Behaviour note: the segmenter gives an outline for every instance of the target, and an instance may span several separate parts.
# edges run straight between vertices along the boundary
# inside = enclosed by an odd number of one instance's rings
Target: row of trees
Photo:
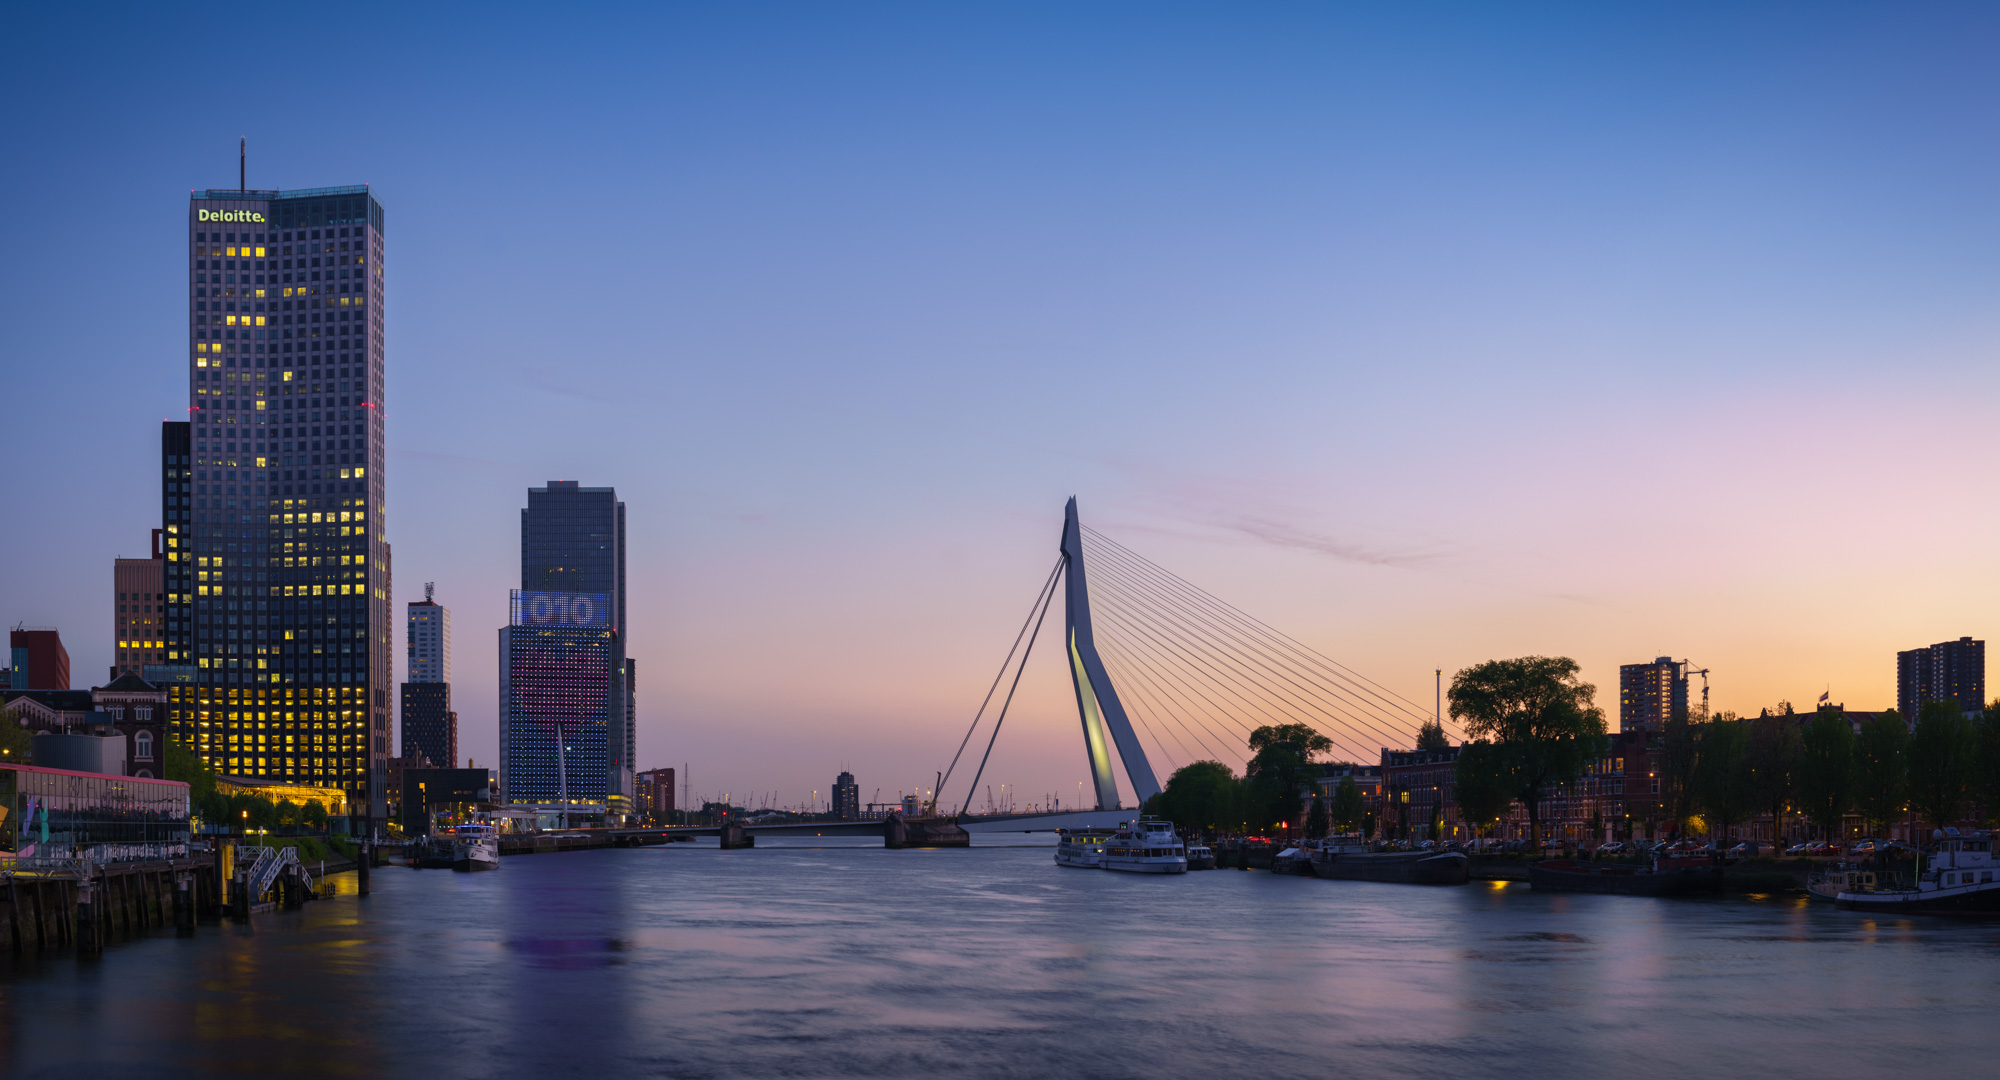
[[[1304,814],[1308,835],[1319,836],[1336,827],[1349,831],[1369,826],[1361,793],[1351,778],[1338,787],[1329,801],[1313,796],[1321,772],[1318,759],[1332,749],[1331,739],[1303,723],[1258,727],[1248,738],[1251,756],[1240,779],[1226,764],[1208,759],[1177,769],[1160,793],[1146,802],[1144,813],[1210,833],[1225,831],[1259,832],[1266,828],[1287,829]]]
[[[295,803],[289,800],[274,800],[252,793],[231,795],[218,791],[215,774],[197,754],[170,737],[164,750],[163,771],[166,778],[190,784],[190,799],[196,816],[210,824],[232,826],[239,829],[270,831],[285,828],[296,828],[309,832],[324,833],[328,824],[328,814],[324,805],[314,801]]]
[[[1787,822],[1800,815],[1830,836],[1838,836],[1848,815],[1858,816],[1865,825],[1881,829],[1913,817],[1934,827],[1948,826],[1977,813],[1989,819],[2000,816],[2000,702],[1970,718],[1954,701],[1934,701],[1923,705],[1913,726],[1894,709],[1875,714],[1856,725],[1839,709],[1822,709],[1803,722],[1786,707],[1743,720],[1726,713],[1708,724],[1682,717],[1670,722],[1662,736],[1662,795],[1676,824],[1700,812],[1718,840],[1749,818],[1768,813],[1774,824],[1774,837],[1784,835]]]

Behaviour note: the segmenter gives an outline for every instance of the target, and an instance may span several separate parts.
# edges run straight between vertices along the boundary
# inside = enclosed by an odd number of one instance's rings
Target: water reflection
[[[371,897],[342,896],[238,926],[121,944],[97,959],[0,960],[0,1071],[10,1075],[549,1076],[553,1075],[1178,1076],[1254,1071],[1257,1076],[1533,1076],[1590,1071],[1663,1078],[1702,1069],[1820,1075],[1913,1067],[1982,1075],[2000,1044],[1983,1015],[2000,986],[2000,930],[1981,924],[1862,918],[1783,896],[1719,901],[1544,895],[1517,884],[1428,889],[1222,871],[1162,879],[1054,868],[1046,848],[897,852],[828,840],[726,853],[707,845],[510,858],[498,874],[381,869]]]

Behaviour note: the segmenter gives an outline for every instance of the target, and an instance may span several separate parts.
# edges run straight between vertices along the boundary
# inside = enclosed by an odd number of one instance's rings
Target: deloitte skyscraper
[[[354,815],[383,816],[384,768],[389,749],[391,685],[390,554],[384,517],[384,211],[367,186],[286,191],[212,190],[193,192],[189,216],[189,355],[193,521],[168,527],[169,582],[181,581],[168,615],[191,624],[193,683],[170,688],[170,729],[220,774],[347,789]]]

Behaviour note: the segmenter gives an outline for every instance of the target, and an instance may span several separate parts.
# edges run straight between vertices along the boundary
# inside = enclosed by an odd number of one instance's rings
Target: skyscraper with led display
[[[169,701],[172,732],[220,773],[344,788],[360,814],[382,816],[383,771],[389,749],[392,670],[388,542],[384,517],[384,211],[366,186],[293,190],[210,190],[193,192],[188,217],[190,517],[170,539],[191,566],[192,680]]]
[[[504,801],[562,810],[573,817],[596,818],[617,814],[611,789],[613,737],[622,726],[619,634],[610,624],[615,604],[608,594],[516,590],[510,594],[510,621],[499,633],[500,713],[499,717],[500,779]]]

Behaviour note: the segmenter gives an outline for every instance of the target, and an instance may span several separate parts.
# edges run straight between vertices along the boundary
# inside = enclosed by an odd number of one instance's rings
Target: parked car
[[[1597,848],[1595,854],[1599,857],[1620,857],[1629,853],[1630,849],[1627,844],[1619,841],[1610,841]]]
[[[1823,857],[1837,853],[1826,841],[1812,841],[1807,844],[1804,854],[1809,857]]]
[[[1865,838],[1855,842],[1851,848],[1851,854],[1858,856],[1867,856],[1876,854],[1885,846],[1885,842],[1876,838]]]
[[[1785,850],[1785,855],[1793,857],[1800,857],[1809,855],[1814,842],[1801,842],[1791,846]]]
[[[1756,841],[1744,841],[1729,848],[1724,854],[1732,858],[1757,858],[1771,853],[1774,849],[1772,845]]]

